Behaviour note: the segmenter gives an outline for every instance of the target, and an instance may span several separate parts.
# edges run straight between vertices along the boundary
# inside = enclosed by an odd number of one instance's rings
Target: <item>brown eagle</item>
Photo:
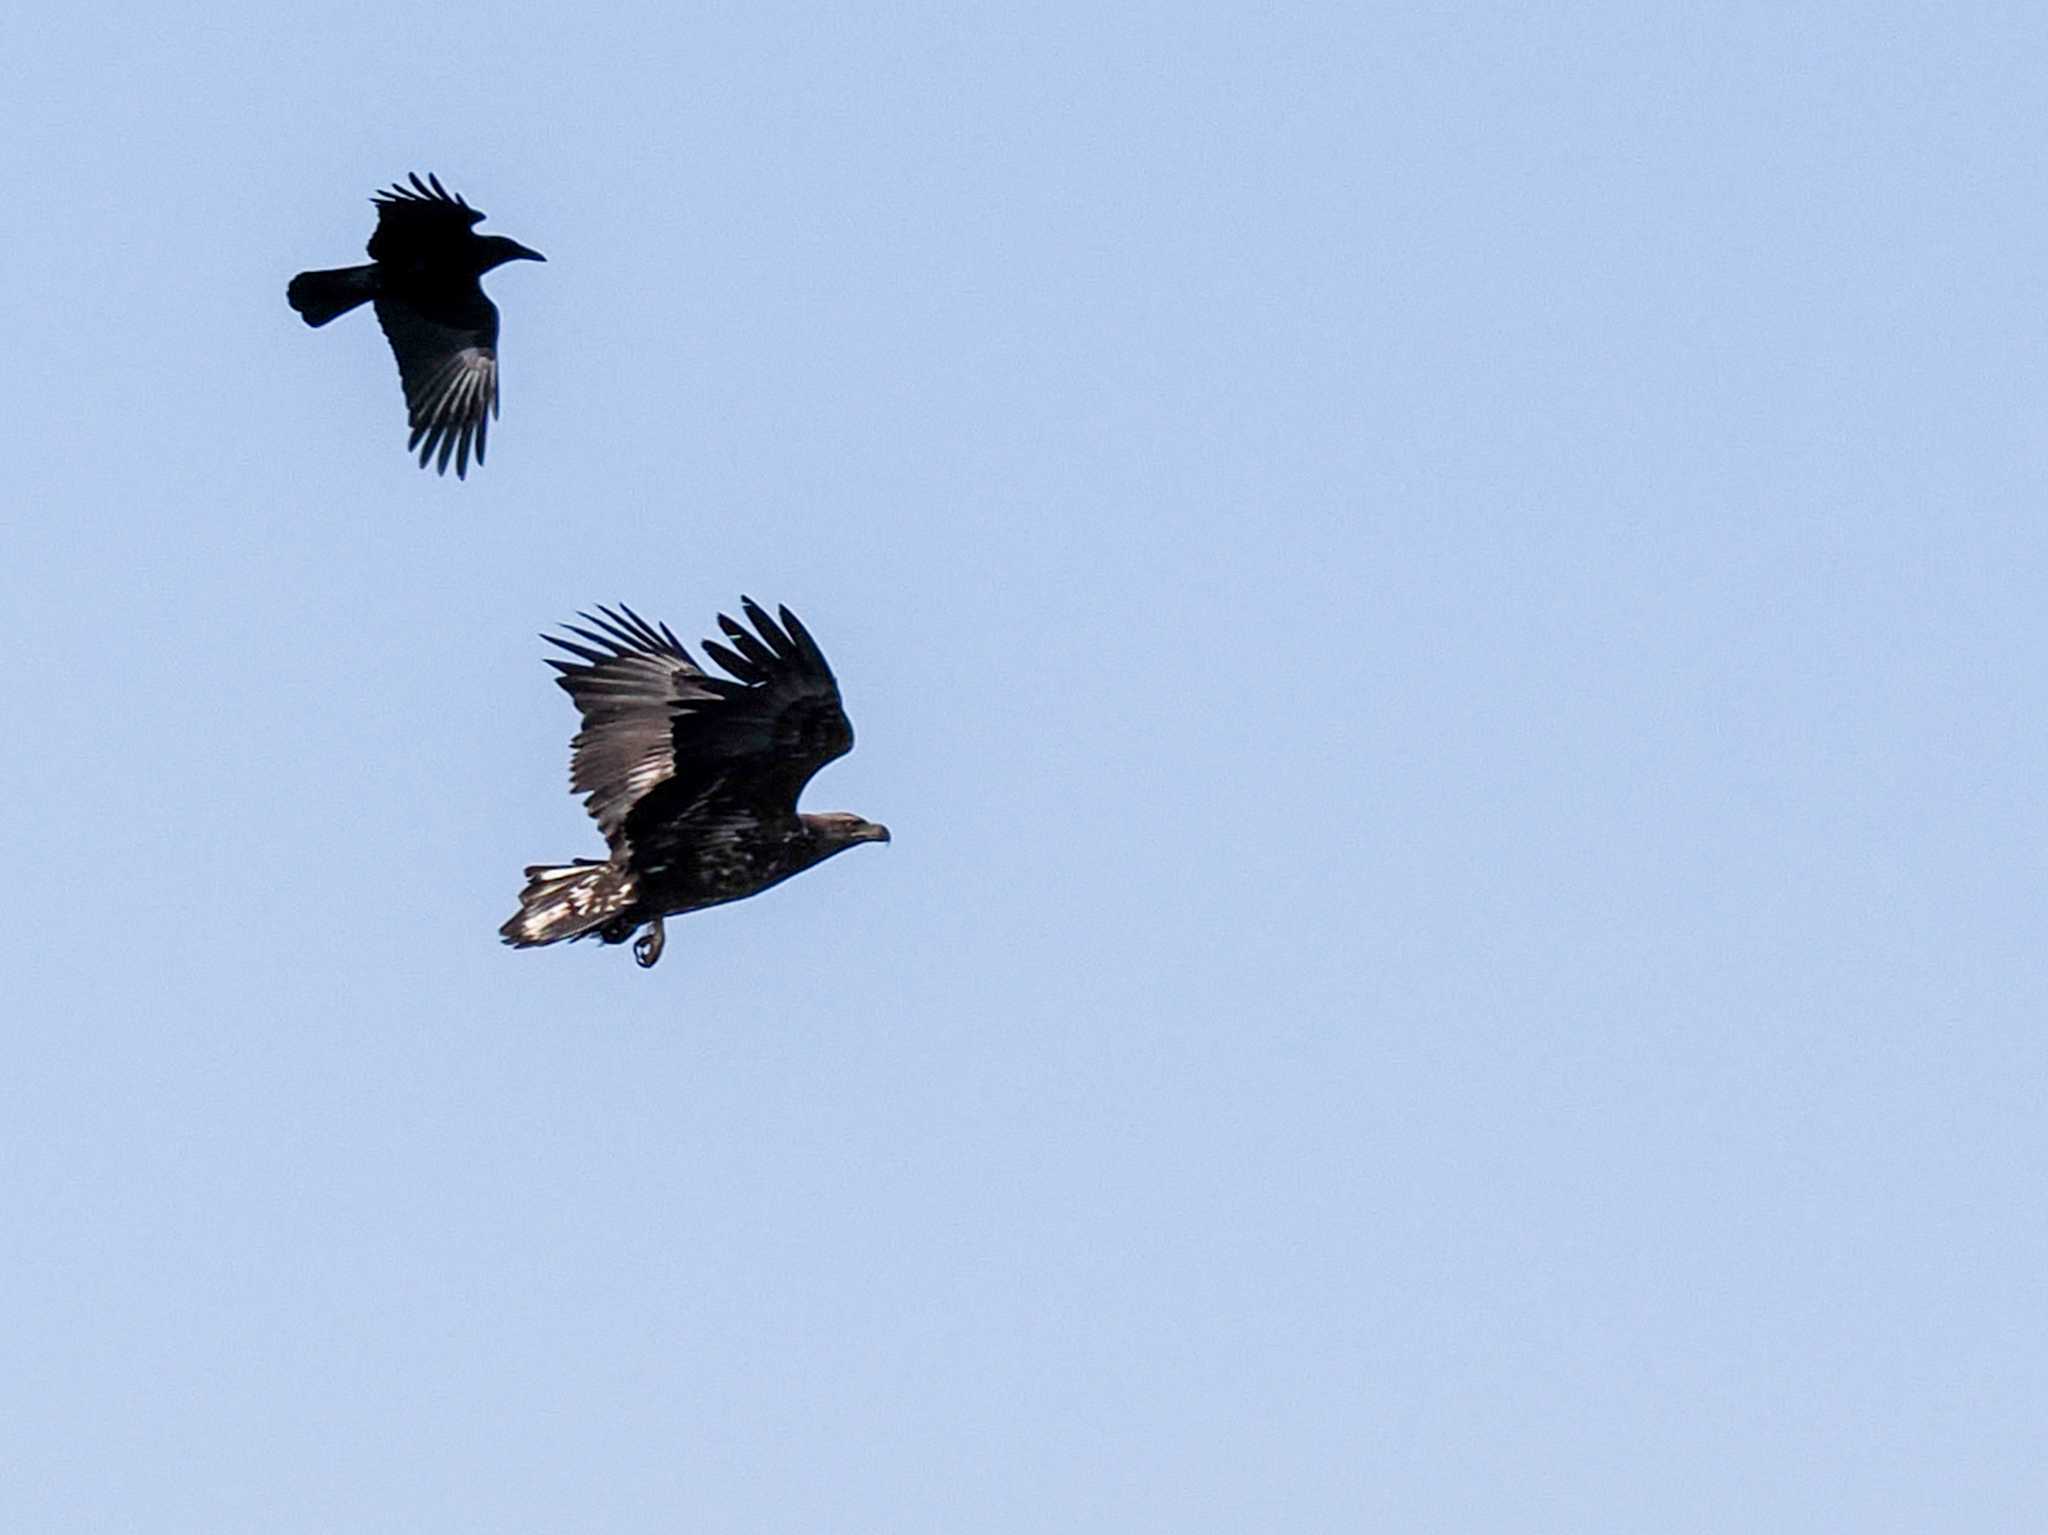
[[[773,619],[750,598],[741,601],[750,629],[721,613],[717,621],[729,645],[706,640],[702,649],[729,677],[702,670],[666,625],[652,625],[624,605],[577,615],[590,627],[563,625],[570,637],[542,636],[575,659],[547,658],[581,714],[582,728],[572,741],[571,781],[610,844],[610,859],[528,867],[520,911],[500,928],[505,942],[522,947],[592,936],[614,945],[647,928],[633,945],[638,964],[651,967],[663,952],[663,918],[751,896],[858,843],[890,840],[887,828],[849,813],[799,814],[798,795],[820,767],[850,751],[854,738],[834,676],[812,636],[786,606]]]
[[[367,248],[371,264],[340,269],[301,272],[288,284],[287,302],[314,328],[370,301],[396,357],[409,410],[409,450],[418,449],[421,468],[437,455],[437,472],[445,474],[452,454],[459,478],[465,478],[472,451],[479,466],[484,462],[488,422],[498,412],[498,310],[480,287],[480,275],[512,260],[545,261],[542,255],[502,235],[479,236],[472,227],[486,217],[430,175],[426,184],[414,172],[410,189],[397,185],[373,198],[379,218]]]

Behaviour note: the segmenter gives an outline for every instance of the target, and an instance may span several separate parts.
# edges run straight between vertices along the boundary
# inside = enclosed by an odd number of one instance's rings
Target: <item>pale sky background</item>
[[[2042,694],[2048,555],[2048,11],[2038,5],[562,6],[34,6],[8,28],[0,81],[8,302],[0,590],[14,706],[0,773],[6,1060],[0,1095],[0,1529],[41,1532],[1007,1532],[2041,1530],[2048,1521],[2048,1052]],[[744,591],[802,613],[836,665],[861,743],[805,800],[885,820],[896,833],[758,899],[675,923],[658,970],[590,945],[514,954],[496,941],[527,864],[600,849],[565,780],[572,715],[535,634],[595,602],[627,601],[693,640]],[[505,413],[466,485],[412,467],[394,365],[367,312],[313,333],[283,303],[293,271],[359,261],[378,185],[430,169],[551,262],[499,271]]]

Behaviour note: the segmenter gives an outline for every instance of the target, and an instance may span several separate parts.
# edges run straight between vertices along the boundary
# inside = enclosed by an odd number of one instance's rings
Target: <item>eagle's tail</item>
[[[302,272],[292,279],[287,290],[288,303],[313,327],[321,326],[376,296],[378,289],[378,268],[373,264],[340,269]]]
[[[504,941],[516,947],[536,946],[585,935],[602,928],[635,905],[638,896],[631,873],[610,862],[580,860],[568,866],[531,866],[524,871],[528,882],[521,895],[521,908],[500,930]]]

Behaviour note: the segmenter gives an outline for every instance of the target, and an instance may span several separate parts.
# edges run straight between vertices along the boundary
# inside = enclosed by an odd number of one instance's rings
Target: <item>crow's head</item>
[[[543,255],[505,236],[490,235],[478,237],[476,248],[478,272],[484,272],[506,263],[517,260],[546,261]]]

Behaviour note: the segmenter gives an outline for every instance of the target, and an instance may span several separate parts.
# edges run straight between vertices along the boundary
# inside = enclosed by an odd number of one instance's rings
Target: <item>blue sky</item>
[[[2036,1530],[2048,1503],[2044,1085],[2043,356],[2042,13],[2018,6],[354,7],[42,8],[0,94],[11,296],[1,577],[17,718],[0,770],[10,1068],[0,1076],[1,1526],[29,1531]],[[895,832],[763,897],[674,923],[658,970],[592,945],[515,954],[496,943],[524,866],[601,846],[565,785],[570,715],[536,631],[620,599],[695,638],[744,591],[801,612],[835,662],[861,741],[807,796]],[[500,270],[504,414],[466,485],[411,466],[394,366],[366,314],[310,333],[282,302],[293,271],[357,260],[379,184],[430,169],[550,262]]]

